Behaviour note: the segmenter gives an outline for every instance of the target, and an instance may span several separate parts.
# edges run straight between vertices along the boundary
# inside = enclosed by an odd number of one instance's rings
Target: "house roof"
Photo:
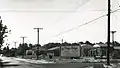
[[[100,47],[100,45],[96,44],[92,47]]]
[[[86,48],[93,48],[92,45],[86,44],[81,44],[81,47]]]
[[[55,50],[61,48],[59,47],[55,47],[48,49],[49,50]]]
[[[39,46],[39,50],[42,51],[47,51],[47,49],[40,47]],[[35,48],[32,48],[32,50],[37,50],[37,47],[33,47]]]
[[[96,44],[92,47],[107,47],[109,45],[105,44]],[[110,44],[110,47],[114,46]]]

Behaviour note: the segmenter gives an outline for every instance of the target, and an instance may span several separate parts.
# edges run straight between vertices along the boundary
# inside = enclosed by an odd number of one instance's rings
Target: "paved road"
[[[63,68],[62,66],[64,66],[64,68],[72,68],[74,67],[71,66],[75,65],[75,67],[74,68],[87,68],[89,66],[94,66],[94,68],[104,68],[102,64],[100,63],[95,64],[93,63],[74,63],[76,64],[72,63],[70,65],[64,64],[58,64],[60,65],[56,64],[41,64],[43,65],[39,64],[33,64],[26,62],[17,60],[11,57],[7,58],[9,57],[3,57],[1,58],[5,61],[2,61],[6,63],[4,64],[5,66],[1,68],[57,68],[55,67],[59,68]]]
[[[39,65],[29,64],[23,63],[23,64],[16,66],[5,66],[2,68],[40,68]]]
[[[31,64],[30,63],[27,63],[22,61],[19,61],[11,57],[0,57],[0,58],[2,58],[3,61],[4,63],[4,66],[2,68],[40,68],[39,65]],[[1,68],[1,67],[0,68]]]

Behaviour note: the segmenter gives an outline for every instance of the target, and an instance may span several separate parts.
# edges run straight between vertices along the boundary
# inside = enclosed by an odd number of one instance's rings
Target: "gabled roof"
[[[100,47],[100,45],[96,44],[92,47]]]
[[[88,44],[81,44],[81,47],[86,48],[93,48],[93,46]]]
[[[61,48],[59,47],[55,47],[48,49],[49,50],[55,50]]]
[[[109,45],[105,44],[97,44],[93,45],[93,47],[107,47]],[[114,46],[110,44],[110,47]]]
[[[48,50],[42,47],[39,47],[39,50],[42,51],[46,51]],[[37,47],[33,47],[35,48],[32,48],[32,50],[37,50]]]

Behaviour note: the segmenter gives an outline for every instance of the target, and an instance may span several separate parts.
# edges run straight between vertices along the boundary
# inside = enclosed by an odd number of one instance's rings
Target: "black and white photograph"
[[[0,0],[0,68],[120,68],[120,18],[120,0]]]

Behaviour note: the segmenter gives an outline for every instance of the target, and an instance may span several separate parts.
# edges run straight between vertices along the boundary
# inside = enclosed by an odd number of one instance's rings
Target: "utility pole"
[[[14,42],[15,46],[15,50],[14,48],[15,52],[15,58],[17,56],[16,49],[17,51],[16,44],[18,42]]]
[[[59,50],[60,55],[59,53],[60,56],[60,60],[62,58],[61,55],[61,47],[62,47],[64,42],[62,38],[60,47]]]
[[[37,57],[37,61],[38,59],[38,55],[39,57],[38,53],[39,49],[39,30],[43,30],[43,28],[35,28],[33,29],[37,29],[37,55],[36,53]]]
[[[24,47],[24,39],[27,38],[23,36],[21,37],[23,41],[22,43]],[[25,49],[23,55],[24,57],[25,54]]]
[[[111,6],[110,2],[111,4],[110,0],[108,0],[108,31],[107,44],[107,65],[110,65],[110,54],[109,56],[110,50],[110,17],[111,7],[109,6]]]
[[[116,31],[111,31],[112,35],[112,43],[114,47],[114,33],[116,33]]]
[[[62,42],[63,45],[63,39],[61,40]]]
[[[24,46],[24,40],[26,37],[22,36],[21,39],[22,37],[23,42],[22,42]]]
[[[14,42],[15,46],[16,49],[16,46],[17,42]]]

